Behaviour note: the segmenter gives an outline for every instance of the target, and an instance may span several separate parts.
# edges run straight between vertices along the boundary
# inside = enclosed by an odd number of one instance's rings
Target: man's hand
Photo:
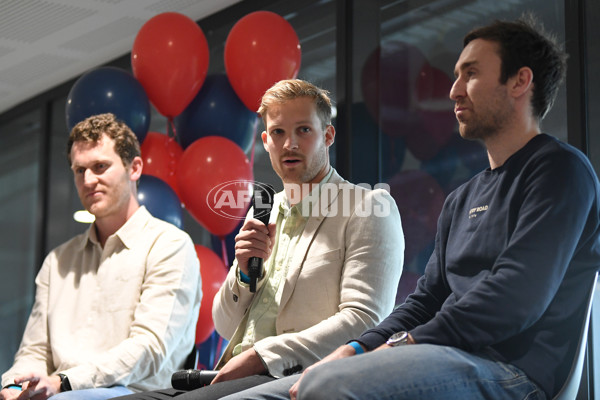
[[[244,274],[248,275],[248,261],[250,257],[257,257],[266,260],[270,255],[273,248],[275,233],[275,224],[271,224],[267,227],[263,223],[256,219],[246,220],[235,239],[235,256],[239,267]]]
[[[355,350],[352,346],[348,345],[344,345],[339,347],[327,356],[309,367],[305,369],[302,375],[298,381],[290,388],[289,392],[291,400],[296,400],[298,392],[299,385],[306,373],[310,371],[314,368],[318,366],[337,359],[347,358],[356,354]]]
[[[6,388],[8,389],[2,389],[0,392],[0,400],[16,400],[21,393],[21,391],[16,389],[12,389]]]
[[[11,400],[15,399],[20,400],[28,399],[37,400],[45,400],[54,395],[60,392],[60,377],[55,375],[51,376],[41,375],[35,373],[31,373],[15,378],[14,383],[22,385],[22,391],[11,389],[6,389],[2,391],[2,394],[6,400]],[[16,391],[17,397],[6,397],[5,392],[11,392],[7,395],[14,396]]]
[[[245,351],[229,360],[225,365],[218,373],[211,383],[216,383],[245,377],[253,375],[260,375],[266,373],[267,371],[261,359],[255,351],[254,349],[249,349]]]

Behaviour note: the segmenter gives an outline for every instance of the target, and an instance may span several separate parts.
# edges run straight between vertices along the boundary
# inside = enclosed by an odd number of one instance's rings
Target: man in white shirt
[[[69,138],[67,152],[78,194],[83,205],[96,219],[89,229],[53,250],[46,258],[36,279],[36,297],[14,365],[3,375],[0,399],[7,400],[30,398],[44,400],[51,396],[57,399],[104,399],[136,391],[156,389],[169,384],[172,371],[181,367],[194,344],[195,329],[201,297],[199,265],[192,241],[188,235],[174,226],[151,216],[147,210],[138,204],[136,188],[143,167],[138,140],[131,130],[111,114],[102,114],[88,118],[74,127]]]

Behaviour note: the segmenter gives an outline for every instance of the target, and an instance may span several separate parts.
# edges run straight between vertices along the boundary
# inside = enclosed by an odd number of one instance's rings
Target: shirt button
[[[268,299],[267,298],[263,298],[262,302],[266,304],[268,301]]]

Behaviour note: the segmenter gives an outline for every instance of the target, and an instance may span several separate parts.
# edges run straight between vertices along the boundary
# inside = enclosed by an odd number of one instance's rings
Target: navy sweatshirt
[[[386,341],[393,333],[405,330],[410,332],[416,342],[450,346],[473,352],[485,349],[494,351],[500,359],[519,367],[550,396],[558,391],[566,378],[577,343],[587,296],[595,271],[600,269],[599,186],[597,177],[587,158],[578,150],[548,135],[539,134],[513,155],[500,167],[483,171],[451,193],[446,200],[439,219],[434,251],[414,292],[378,326],[363,333],[357,340],[371,350]]]

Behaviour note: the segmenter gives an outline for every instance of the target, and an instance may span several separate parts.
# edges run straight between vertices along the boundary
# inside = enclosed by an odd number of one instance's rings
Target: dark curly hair
[[[487,26],[474,29],[465,36],[463,42],[464,46],[476,39],[481,39],[496,42],[499,46],[499,55],[502,61],[500,83],[505,84],[508,79],[516,74],[521,67],[529,67],[533,72],[533,92],[531,101],[534,115],[539,120],[543,119],[554,103],[559,87],[565,77],[567,56],[562,47],[558,45],[554,36],[547,33],[542,26],[532,14],[526,14],[514,22],[502,21],[497,20]]]
[[[123,122],[116,119],[115,115],[110,113],[106,113],[89,117],[75,125],[71,131],[67,144],[67,156],[69,163],[71,162],[70,155],[72,147],[75,142],[97,142],[105,135],[115,141],[114,150],[120,157],[124,165],[129,165],[133,159],[141,154],[139,142],[132,130]]]

